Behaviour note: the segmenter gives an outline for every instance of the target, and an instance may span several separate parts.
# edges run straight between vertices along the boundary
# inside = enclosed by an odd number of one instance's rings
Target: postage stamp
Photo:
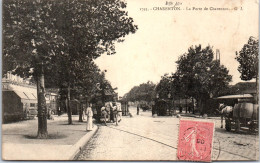
[[[201,161],[210,162],[211,160],[212,149],[213,143],[214,127],[214,123],[212,122],[195,121],[189,120],[180,120],[178,144],[177,156],[179,160],[194,161]]]

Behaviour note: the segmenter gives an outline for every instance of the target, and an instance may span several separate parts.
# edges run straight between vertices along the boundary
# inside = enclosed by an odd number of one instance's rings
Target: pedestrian
[[[181,105],[179,111],[181,114],[183,109]]]
[[[118,121],[119,123],[122,119],[122,113],[121,104],[119,102],[117,105],[117,118],[119,119]],[[119,118],[120,116],[120,120]]]
[[[137,115],[139,115],[139,113],[140,105],[138,103],[137,108]]]
[[[104,120],[105,126],[107,126],[106,121],[108,120],[106,120],[108,113],[108,111],[104,105],[101,109],[101,114],[103,118],[104,116]]]
[[[190,114],[191,111],[191,107],[189,105],[188,110]]]
[[[117,126],[118,124],[118,120],[117,117],[118,119],[117,114],[117,107],[114,103],[113,105],[113,116],[114,120],[116,123]]]
[[[112,102],[109,102],[108,106],[110,107],[110,122],[111,120],[114,124],[115,120],[114,117],[113,106]]]
[[[58,116],[62,115],[61,114],[61,109],[59,105],[58,110]]]
[[[87,121],[87,126],[86,130],[89,131],[91,131],[93,127],[92,117],[93,117],[92,105],[90,102],[89,106],[86,111]]]
[[[82,120],[85,120],[86,110],[85,112],[86,108],[85,104],[82,104]]]
[[[54,120],[53,113],[52,109],[50,108],[48,108],[48,110],[47,119],[52,120]]]
[[[28,119],[29,117],[29,112],[30,114],[29,110],[28,105],[29,104],[25,103],[25,107],[24,114],[25,119]]]

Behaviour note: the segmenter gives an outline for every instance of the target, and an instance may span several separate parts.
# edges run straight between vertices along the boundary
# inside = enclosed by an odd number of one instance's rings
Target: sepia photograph
[[[1,131],[2,160],[7,161],[181,161],[215,162],[220,161],[259,161],[259,0],[106,0],[2,0],[2,95],[2,127]]]

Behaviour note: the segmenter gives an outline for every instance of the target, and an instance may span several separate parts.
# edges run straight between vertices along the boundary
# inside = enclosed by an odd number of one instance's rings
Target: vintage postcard
[[[2,0],[2,120],[2,160],[63,160],[128,161],[203,161],[207,162],[224,161],[252,161],[259,160],[259,57],[259,0],[89,0]]]

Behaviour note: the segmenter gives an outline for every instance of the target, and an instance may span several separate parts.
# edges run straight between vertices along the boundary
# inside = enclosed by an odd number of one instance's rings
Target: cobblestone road
[[[140,115],[134,115],[134,117],[123,117],[123,119],[119,126],[115,126],[115,124],[108,124],[108,126],[99,125],[99,129],[93,138],[88,143],[76,159],[79,160],[176,160],[177,145],[179,124],[179,119],[175,117],[161,117],[151,118],[151,112],[142,112],[141,110]],[[220,118],[216,118],[212,119],[207,119],[207,121],[215,121],[215,130],[212,160],[259,160],[259,140],[258,136],[253,135],[239,134],[228,132],[224,129],[220,129]],[[131,112],[135,114],[135,109],[131,107]],[[185,119],[189,119],[204,120],[191,117]]]

